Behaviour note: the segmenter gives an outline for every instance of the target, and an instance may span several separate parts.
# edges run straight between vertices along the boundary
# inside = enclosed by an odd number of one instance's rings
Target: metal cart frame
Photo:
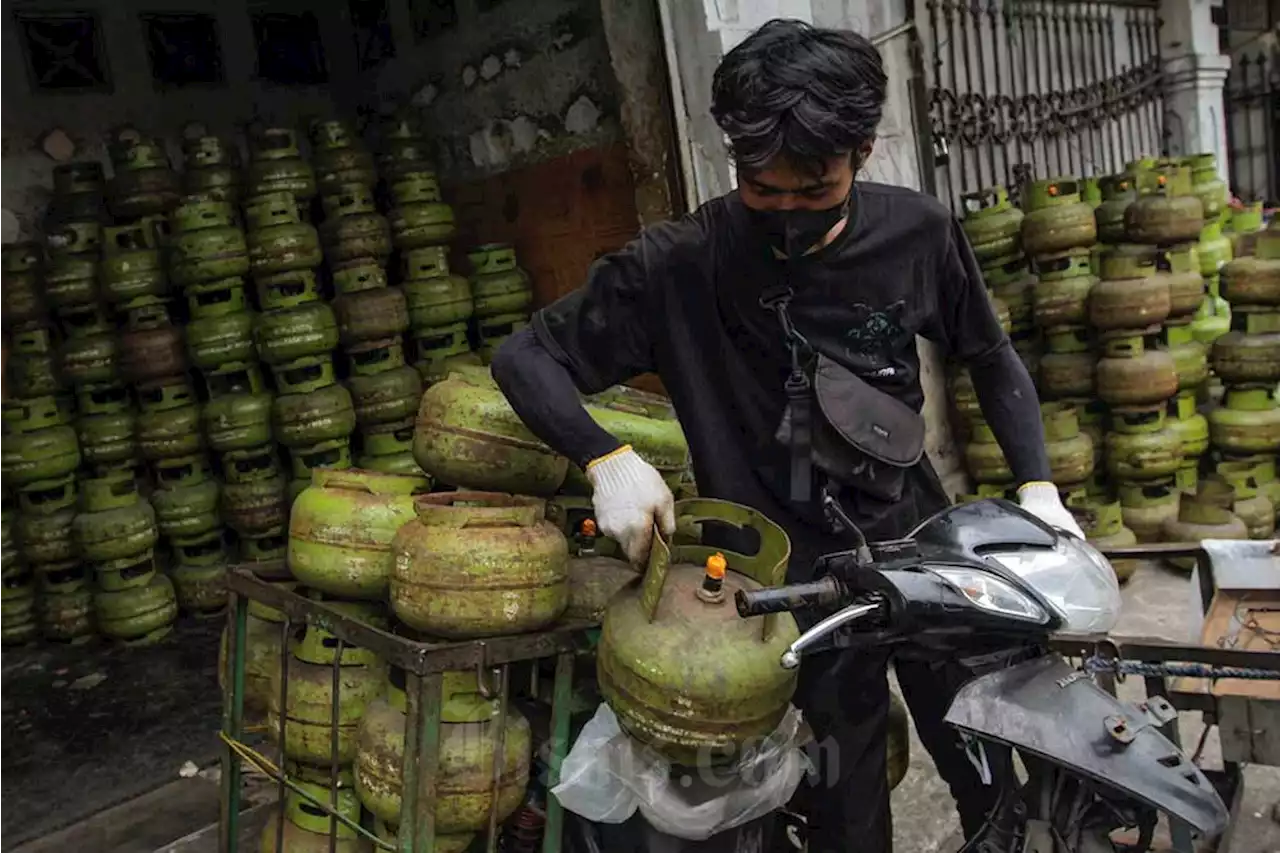
[[[478,671],[484,689],[484,670],[497,669],[498,728],[486,849],[495,852],[498,832],[497,809],[505,735],[505,721],[510,695],[508,666],[515,662],[555,658],[547,789],[555,786],[568,749],[574,654],[592,623],[565,623],[543,632],[437,644],[418,642],[373,628],[318,601],[309,599],[269,582],[291,579],[283,560],[237,566],[228,572],[227,667],[222,731],[221,802],[219,822],[219,849],[225,853],[236,853],[239,847],[242,758],[276,781],[282,810],[286,788],[298,793],[330,817],[329,853],[336,850],[338,822],[370,841],[376,849],[410,853],[434,853],[436,846],[435,809],[418,807],[436,798],[443,673],[450,671]],[[337,787],[339,665],[343,644],[358,645],[406,672],[407,713],[402,784],[402,816],[395,848],[337,813],[336,789],[330,802],[317,802],[285,773],[243,743],[246,627],[250,600],[283,611],[279,742],[283,744],[288,692],[289,639],[295,626],[302,622],[323,628],[338,637],[333,672],[332,760],[328,771],[331,789]],[[542,853],[560,853],[564,812],[553,796],[548,796]],[[282,840],[283,822],[277,822],[277,848]]]

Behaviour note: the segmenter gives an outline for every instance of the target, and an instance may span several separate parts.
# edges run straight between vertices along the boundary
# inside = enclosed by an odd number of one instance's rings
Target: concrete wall
[[[6,4],[6,15],[13,10],[46,11],[96,9],[114,90],[104,94],[34,94],[29,84],[18,29],[7,16],[3,25],[3,161],[2,166],[3,240],[31,237],[48,200],[52,167],[66,160],[97,159],[108,165],[103,136],[112,127],[129,124],[168,141],[175,164],[179,162],[178,142],[184,125],[193,121],[204,123],[212,132],[230,135],[255,119],[301,125],[309,116],[350,115],[357,101],[354,42],[344,18],[346,3],[312,3],[290,0],[297,9],[311,9],[318,18],[331,85],[323,87],[275,87],[253,80],[256,52],[247,4],[200,0],[183,0],[180,4],[156,6],[155,0],[113,0],[109,3],[87,4],[57,0]],[[153,10],[213,13],[218,18],[225,84],[217,88],[190,88],[168,93],[158,91],[152,80],[139,13]],[[62,130],[72,144],[49,145],[57,159],[40,148],[48,132]],[[273,9],[290,8],[287,2],[273,4]]]
[[[437,139],[440,168],[448,179],[475,178],[618,141],[621,137],[615,84],[598,0],[502,0],[481,12],[474,0],[459,0],[457,26],[386,63],[376,74],[376,84],[365,89],[377,92],[378,103],[408,101],[420,108],[430,134]]]

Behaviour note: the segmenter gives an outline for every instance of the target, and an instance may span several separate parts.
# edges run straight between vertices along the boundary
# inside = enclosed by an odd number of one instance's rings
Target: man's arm
[[[938,276],[939,318],[941,327],[930,334],[969,369],[984,418],[991,428],[1018,483],[1048,481],[1051,473],[1045,444],[1038,397],[1032,378],[1000,326],[986,291],[980,268],[958,222],[953,220]]]
[[[593,460],[611,453],[620,446],[619,440],[596,424],[582,405],[570,371],[557,361],[539,341],[533,329],[525,329],[512,336],[499,348],[492,361],[492,374],[514,410],[534,434],[554,450],[584,469]]]
[[[585,285],[535,314],[531,328],[512,337],[497,350],[491,372],[514,409],[534,434],[583,469],[592,486],[595,518],[601,532],[616,539],[633,564],[642,565],[647,561],[655,524],[668,536],[674,532],[674,500],[658,471],[590,419],[577,393],[594,393],[654,369],[652,324],[660,306],[653,289],[669,267],[669,256],[683,229],[694,227],[692,219],[648,230],[622,250],[599,259],[593,264]]]

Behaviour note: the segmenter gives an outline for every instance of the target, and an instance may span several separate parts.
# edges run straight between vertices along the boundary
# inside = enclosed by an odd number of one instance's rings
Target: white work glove
[[[1075,535],[1082,540],[1086,538],[1081,528],[1069,511],[1063,504],[1056,486],[1049,482],[1037,481],[1023,484],[1017,491],[1020,506],[1025,510],[1050,526]]]
[[[642,569],[646,567],[652,542],[653,529],[656,523],[664,536],[670,537],[675,531],[674,504],[673,495],[657,471],[632,450],[628,444],[589,463],[585,472],[593,488],[593,502],[596,523],[600,532],[618,542],[632,565]]]

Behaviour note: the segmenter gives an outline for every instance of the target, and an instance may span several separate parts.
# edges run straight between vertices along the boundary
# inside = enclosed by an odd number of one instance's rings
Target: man
[[[772,21],[726,55],[714,76],[712,113],[729,140],[741,187],[676,222],[653,226],[620,251],[595,261],[584,286],[536,314],[531,328],[512,337],[493,359],[493,375],[519,415],[540,438],[581,466],[592,483],[597,524],[638,564],[647,558],[653,526],[672,533],[672,496],[655,470],[590,419],[578,398],[650,371],[662,378],[688,439],[699,494],[752,506],[784,526],[794,545],[788,580],[806,580],[816,557],[853,545],[852,531],[823,513],[828,494],[871,541],[900,536],[948,502],[921,448],[921,402],[916,334],[935,341],[968,366],[983,409],[1019,482],[1021,506],[1050,524],[1079,533],[1051,483],[1035,388],[991,309],[978,266],[958,224],[938,201],[908,189],[853,181],[872,149],[887,86],[878,52],[865,38],[850,32],[816,29],[795,21]],[[884,652],[828,651],[805,660],[795,700],[819,741],[837,745],[837,758],[799,799],[808,819],[809,851],[888,851],[892,845],[886,776],[887,662]],[[922,740],[957,799],[967,835],[981,828],[990,798],[942,717],[955,691],[973,672],[964,662],[898,662],[896,672]],[[848,405],[831,418],[837,435],[855,435],[871,416],[872,446],[855,442],[822,460],[824,418],[834,413],[822,396],[824,379]],[[841,469],[840,454],[852,448],[856,461]]]

